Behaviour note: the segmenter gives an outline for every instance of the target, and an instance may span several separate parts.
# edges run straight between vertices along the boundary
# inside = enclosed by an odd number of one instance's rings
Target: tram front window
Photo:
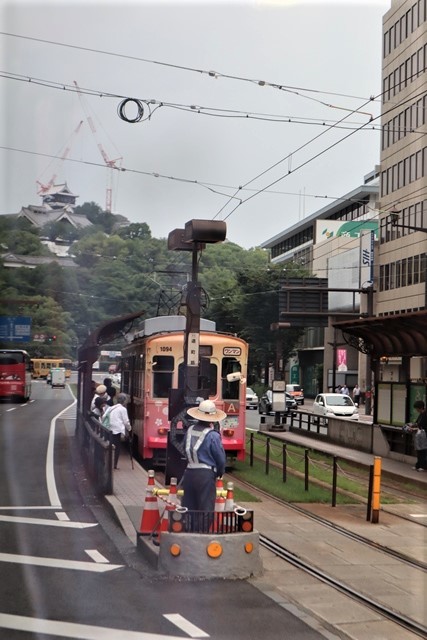
[[[173,356],[153,356],[153,398],[168,398],[169,391],[172,387],[174,364],[174,360]]]
[[[222,383],[222,398],[226,400],[238,400],[240,392],[240,382],[238,381],[229,382],[227,379],[227,375],[231,373],[241,372],[241,365],[239,361],[234,358],[223,358],[222,363],[221,373]]]

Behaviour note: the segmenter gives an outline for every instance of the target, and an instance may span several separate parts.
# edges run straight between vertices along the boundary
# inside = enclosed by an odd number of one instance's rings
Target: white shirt
[[[131,430],[131,426],[127,410],[122,404],[117,404],[112,407],[108,407],[103,416],[104,418],[108,413],[110,424],[110,431],[114,434],[125,434],[127,429],[129,431]]]

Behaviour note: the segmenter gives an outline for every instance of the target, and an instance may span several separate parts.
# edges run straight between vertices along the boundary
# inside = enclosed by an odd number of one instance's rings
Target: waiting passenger
[[[95,408],[95,400],[97,397],[101,397],[108,401],[109,397],[107,393],[107,389],[105,385],[98,385],[100,386],[96,387],[95,394],[92,400],[90,407],[90,411],[93,412]]]
[[[95,399],[95,407],[91,414],[99,420],[102,421],[102,416],[103,418],[104,413],[108,406],[108,402],[105,398],[101,396],[97,396]]]

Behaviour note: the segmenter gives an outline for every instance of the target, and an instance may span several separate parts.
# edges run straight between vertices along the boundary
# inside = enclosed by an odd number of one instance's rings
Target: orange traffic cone
[[[146,494],[143,512],[142,513],[141,523],[139,532],[142,534],[153,534],[159,530],[160,522],[160,516],[157,499],[153,492],[155,484],[154,481],[154,471],[150,470],[148,473],[148,480],[146,490]]]
[[[170,480],[170,482],[169,501],[174,504],[178,504],[177,487],[177,478],[173,477]]]
[[[168,531],[169,527],[169,513],[170,511],[174,511],[176,507],[175,503],[174,503],[169,500],[164,500],[165,504],[165,507],[163,511],[161,523],[159,533],[160,536],[162,531],[163,532]]]
[[[224,488],[223,486],[223,482],[221,478],[216,479],[216,491],[215,508],[215,512],[221,512],[225,510],[225,503],[226,501],[222,494]]]
[[[228,511],[233,511],[234,509],[234,483],[232,482],[228,482],[227,485],[227,491],[224,510],[227,512]]]
[[[225,507],[225,499],[222,494],[223,490],[223,482],[221,478],[216,479],[216,492],[215,505],[214,512],[215,510],[213,525],[213,532],[222,532],[224,527],[223,518],[223,514]]]

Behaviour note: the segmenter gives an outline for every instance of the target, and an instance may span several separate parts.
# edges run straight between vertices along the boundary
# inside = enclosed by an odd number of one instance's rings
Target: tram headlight
[[[226,428],[222,430],[222,434],[227,437],[232,437],[234,434],[234,429],[228,428]]]
[[[168,432],[168,429],[164,427],[159,427],[157,431],[158,431],[158,435],[162,436],[166,436]]]

